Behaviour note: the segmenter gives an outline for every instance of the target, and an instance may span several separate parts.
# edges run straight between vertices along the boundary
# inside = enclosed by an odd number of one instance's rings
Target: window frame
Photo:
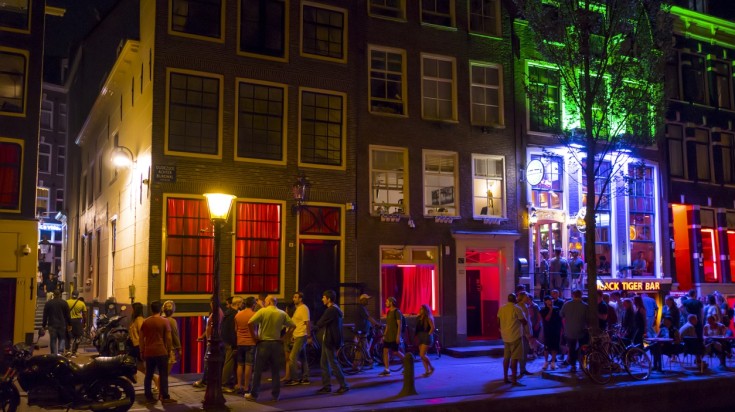
[[[41,102],[40,117],[40,128],[43,130],[47,130],[52,131],[54,128],[54,102],[45,98],[43,98]],[[44,124],[44,116],[48,117],[48,124]]]
[[[347,112],[347,93],[331,90],[303,87],[299,87],[298,116],[298,166],[312,168],[336,170],[346,170],[347,138],[347,122],[346,118]],[[339,165],[334,165],[304,162],[302,159],[303,133],[303,96],[305,92],[325,95],[338,96],[342,98],[341,113],[341,145],[340,156],[341,160]]]
[[[368,109],[369,113],[376,115],[384,116],[401,117],[405,118],[409,116],[408,112],[407,89],[407,61],[406,50],[402,49],[369,44],[367,53],[368,69]],[[373,83],[372,71],[378,71],[372,67],[372,55],[373,51],[383,52],[387,54],[395,54],[401,56],[401,89],[400,91],[401,95],[402,113],[393,113],[374,110],[373,99],[377,99],[372,95]],[[396,71],[390,71],[387,67],[379,71],[388,75],[392,73],[396,75]],[[383,99],[390,103],[389,98]],[[386,78],[385,83],[388,83]]]
[[[26,117],[28,94],[28,78],[30,53],[26,50],[11,48],[0,46],[0,53],[21,56],[24,60],[23,86],[21,110],[17,112],[4,111],[0,108],[0,116],[19,117]]]
[[[709,105],[707,85],[707,67],[706,56],[701,54],[689,51],[681,51],[679,54],[679,62],[680,84],[681,90],[680,96],[683,101],[701,105]],[[689,95],[687,91],[687,73],[697,74],[694,68],[692,68],[694,59],[698,59],[701,60],[701,73],[695,77],[699,79],[701,84],[693,88],[702,91],[701,101],[692,99],[692,96]],[[684,58],[685,54],[692,57],[688,60]],[[684,62],[689,62],[689,64],[684,64]],[[685,68],[689,65],[689,69]]]
[[[469,73],[470,87],[470,122],[472,126],[486,127],[501,128],[505,127],[504,114],[504,101],[503,78],[503,68],[502,64],[490,63],[475,61],[470,61]],[[474,117],[474,106],[478,103],[475,103],[474,94],[476,88],[489,89],[493,89],[497,90],[498,96],[498,103],[497,107],[498,115],[498,124],[480,124]],[[473,73],[473,68],[480,67],[485,69],[492,68],[498,70],[498,82],[496,86],[487,84],[475,83]],[[481,105],[483,107],[491,107],[487,102]]]
[[[17,180],[14,182],[16,191],[15,197],[17,202],[14,208],[6,208],[0,203],[0,212],[5,213],[20,213],[21,211],[23,188],[24,163],[25,147],[25,140],[7,138],[0,136],[0,142],[4,145],[18,145],[18,156],[16,163],[11,163],[9,169],[13,169],[12,165],[14,165],[17,176]],[[1,166],[5,168],[5,165]]]
[[[551,183],[549,188],[540,187],[541,183],[534,186],[530,186],[530,202],[533,207],[552,210],[566,210],[566,198],[565,200],[566,190],[565,180],[566,166],[565,161],[563,156],[556,154],[546,155],[542,153],[531,153],[530,160],[540,160],[544,167],[544,176],[550,177],[543,180],[547,180]],[[559,208],[552,207],[551,198],[546,201],[547,206],[541,205],[540,194],[544,192],[549,193],[556,193],[558,197]],[[550,179],[554,176],[558,176],[558,182],[559,188],[555,190],[554,185],[555,180]],[[556,161],[559,170],[554,174],[553,165]],[[551,167],[551,172],[546,169]],[[539,195],[534,195],[535,191]]]
[[[39,173],[50,174],[52,173],[52,163],[51,165],[52,160],[53,146],[49,143],[46,142],[44,137],[42,137],[39,143],[38,156],[39,159],[38,164],[38,169]],[[41,161],[41,157],[46,158],[46,163],[47,167],[44,169],[41,168],[42,163]],[[43,152],[41,149],[42,146],[48,148],[48,152]]]
[[[491,33],[485,31],[481,31],[472,28],[472,16],[475,15],[480,16],[480,19],[484,21],[487,17],[484,8],[478,13],[473,13],[473,0],[468,0],[467,7],[467,15],[468,19],[467,24],[468,32],[472,35],[483,36],[495,38],[502,38],[502,30],[500,6],[500,0],[492,0],[494,7],[495,30]],[[484,6],[481,2],[480,6]]]
[[[430,218],[438,216],[461,217],[460,206],[459,167],[459,152],[422,149],[422,216]],[[434,172],[432,171],[427,171],[427,157],[434,156],[440,158],[440,168],[441,170],[441,159],[446,158],[452,158],[454,163],[452,174],[452,204],[447,204],[441,203],[434,205],[433,198],[434,192],[440,191],[437,195],[438,201],[441,202],[442,189],[449,186],[428,185],[427,180],[427,176],[435,176],[440,179],[447,175],[440,170]],[[427,192],[429,187],[436,187],[431,192]],[[438,209],[446,209],[442,212]],[[432,193],[428,197],[427,193]]]
[[[735,161],[735,133],[722,131],[711,131],[712,163],[714,170],[714,180],[717,184],[730,185],[735,185],[735,169],[734,165]],[[723,160],[725,156],[729,157],[729,177],[724,174],[725,169]],[[727,142],[723,142],[723,135],[730,137]]]
[[[417,265],[434,265],[433,281],[435,302],[426,302],[430,307],[434,304],[433,314],[436,316],[441,316],[443,307],[441,303],[443,290],[441,273],[439,261],[439,248],[435,246],[405,245],[399,245],[381,244],[378,249],[379,257],[379,272],[378,277],[379,281],[380,299],[382,303],[390,296],[383,296],[383,276],[382,271],[384,266]],[[427,256],[433,256],[432,260],[415,259],[415,252],[423,252]],[[400,256],[393,256],[389,253],[393,251],[401,251]],[[384,306],[381,302],[381,307],[383,310]],[[400,297],[395,298],[400,299]]]
[[[242,18],[242,2],[247,0],[238,0],[237,31],[237,53],[238,55],[279,62],[289,62],[290,24],[290,0],[282,0],[284,9],[284,19],[283,36],[284,43],[282,56],[274,56],[266,54],[257,53],[252,51],[244,51],[242,43],[242,27],[243,23]]]
[[[390,207],[396,207],[396,214],[404,215],[408,215],[410,210],[410,196],[408,196],[410,184],[408,177],[409,173],[409,159],[407,147],[399,147],[375,145],[369,145],[369,161],[370,213],[371,216],[379,216],[382,214],[390,214]],[[376,186],[375,179],[376,173],[383,173],[383,171],[375,168],[374,152],[388,152],[401,153],[403,161],[403,171],[395,170],[385,169],[386,179],[386,183],[384,187]],[[378,205],[375,195],[375,190],[383,189],[387,192],[389,187],[388,180],[388,174],[395,173],[397,182],[398,176],[401,172],[403,183],[399,192],[403,192],[402,202],[388,203],[388,211],[381,211],[382,206]],[[398,213],[399,208],[403,209],[402,213]]]
[[[331,6],[324,4],[306,1],[302,1],[300,7],[300,43],[300,57],[309,58],[340,63],[347,63],[348,57],[348,30],[349,26],[347,9]],[[341,39],[341,57],[334,57],[310,53],[304,50],[305,27],[304,10],[305,7],[311,7],[331,11],[329,12],[341,13],[343,17],[343,23]]]
[[[243,78],[237,77],[235,83],[235,127],[234,150],[234,157],[235,161],[242,161],[246,162],[266,164],[285,165],[288,157],[287,143],[288,131],[288,118],[289,114],[288,109],[289,102],[288,89],[288,85],[280,83],[271,82],[247,78]],[[281,128],[282,126],[281,141],[281,159],[279,160],[239,156],[240,134],[240,85],[244,83],[259,86],[282,89],[283,92]]]
[[[733,102],[733,94],[732,63],[727,61],[715,58],[711,55],[707,55],[707,64],[706,79],[709,87],[706,89],[711,92],[708,101],[710,106],[729,111],[734,109]],[[720,103],[722,93],[716,80],[722,78],[726,82],[724,89],[728,95],[726,105]],[[717,68],[717,66],[725,67],[726,73],[721,73]],[[712,101],[716,99],[719,101]]]
[[[447,56],[425,53],[421,53],[420,57],[421,61],[421,115],[423,120],[450,123],[458,123],[457,80],[457,63],[455,57]],[[425,83],[428,81],[433,81],[438,84],[438,82],[442,81],[446,82],[446,79],[437,77],[427,79],[425,72],[425,63],[426,59],[434,61],[441,61],[450,62],[452,67],[451,90],[451,95],[452,114],[451,118],[445,119],[428,117],[426,113],[426,105],[425,100],[429,97],[426,97]],[[439,96],[430,99],[440,101]]]
[[[32,19],[30,18],[31,14],[31,10],[33,10],[33,0],[26,0],[25,26],[26,27],[13,27],[4,25],[0,25],[0,31],[5,31],[26,34],[31,34]]]
[[[687,179],[687,165],[684,141],[685,126],[683,124],[669,123],[665,123],[666,131],[665,131],[667,163],[669,176],[672,178]],[[672,155],[672,143],[675,147],[678,145],[680,168],[681,166],[681,174],[672,174],[671,169],[672,171],[671,165],[673,161],[675,165],[676,159]],[[669,127],[680,129],[680,137],[673,136],[669,131]]]
[[[55,211],[60,212],[64,210],[64,201],[65,201],[64,197],[65,193],[64,194],[64,189],[59,189],[57,188],[54,195]]]
[[[223,112],[224,76],[219,74],[169,67],[166,70],[166,85],[165,120],[164,143],[164,155],[171,156],[177,156],[201,158],[212,159],[222,159],[223,146]],[[217,118],[218,122],[217,133],[217,154],[195,153],[169,149],[170,141],[170,134],[171,78],[172,74],[201,77],[218,80],[218,111]]]
[[[630,168],[642,169],[650,171],[650,178],[643,177],[643,195],[637,195],[637,179],[628,183],[636,186],[628,188],[625,198],[626,208],[626,220],[630,233],[627,237],[628,249],[630,251],[630,260],[632,265],[633,260],[637,258],[638,250],[634,245],[652,245],[654,255],[652,260],[647,256],[647,260],[651,266],[651,271],[646,273],[650,273],[652,277],[656,277],[658,267],[658,263],[656,257],[656,239],[660,238],[657,234],[658,219],[659,217],[657,213],[658,207],[657,201],[658,191],[658,186],[656,180],[657,172],[657,168],[652,164],[647,163],[641,166],[630,163],[627,170],[630,175]],[[636,228],[636,238],[639,237],[637,228],[649,226],[650,233],[648,235],[648,239],[639,240],[630,238],[634,228]],[[650,202],[650,211],[634,209],[631,205],[635,199],[648,199]],[[634,215],[646,216],[650,216],[650,224],[648,225],[638,223],[633,221]],[[648,197],[645,193],[645,184],[650,184],[652,194]]]
[[[217,43],[225,43],[225,16],[226,0],[218,0],[220,5],[220,32],[218,37],[214,37],[205,35],[189,33],[184,31],[178,31],[174,29],[173,18],[174,8],[173,10],[173,5],[176,0],[168,0],[168,34],[174,36],[186,37],[187,38],[205,41]],[[187,1],[204,2],[201,0],[185,0]]]
[[[530,98],[526,95],[526,123],[527,133],[532,134],[550,136],[560,131],[563,126],[562,118],[563,108],[563,89],[560,78],[558,83],[551,86],[556,86],[556,100],[555,104],[558,109],[554,111],[557,118],[557,129],[553,130],[554,126],[546,126],[547,121],[542,122],[544,126],[543,130],[538,130],[532,127],[533,111],[532,102]],[[538,62],[527,62],[526,71],[527,80],[530,84],[531,80],[530,71],[532,67],[537,69],[559,72],[554,67]],[[533,85],[542,85],[542,83],[537,82]],[[545,85],[543,86],[535,86],[538,87],[547,87],[550,85]],[[542,112],[539,117],[543,114]]]
[[[475,153],[472,153],[471,157],[472,177],[472,214],[474,219],[481,220],[492,218],[507,218],[507,190],[506,167],[505,156]],[[487,188],[487,182],[491,180],[496,181],[500,181],[500,205],[501,212],[499,215],[489,213],[485,215],[476,212],[475,203],[478,199],[484,199],[487,208],[490,213],[490,206],[487,201],[489,199],[496,199],[496,197],[488,198],[487,193],[491,189],[485,189],[485,194],[481,196],[476,191],[477,180],[483,180]],[[488,175],[478,175],[476,169],[476,160],[482,160],[499,161],[501,165],[501,175],[499,179]],[[490,202],[494,205],[495,201]],[[481,207],[480,212],[483,211]]]
[[[705,183],[713,182],[712,164],[713,160],[711,150],[711,132],[708,128],[694,127],[685,127],[683,138],[685,146],[685,157],[686,173],[689,180]],[[703,149],[706,151],[707,157],[707,166],[706,164],[707,177],[700,178],[699,173],[699,160],[697,157],[698,151]],[[706,134],[706,141],[701,141],[697,140],[697,130],[702,131]],[[688,135],[692,130],[692,136]]]
[[[57,145],[57,150],[56,174],[56,175],[61,176],[65,176],[66,156],[66,146],[62,145]]]
[[[37,217],[42,218],[46,217],[50,211],[50,200],[51,202],[50,188],[42,186],[36,186],[36,205],[35,203],[36,215]],[[40,209],[43,209],[43,204],[45,204],[45,210],[39,212]]]
[[[406,0],[397,0],[399,3],[399,7],[396,9],[390,7],[386,5],[383,6],[383,8],[391,10],[396,10],[400,13],[400,17],[395,17],[387,16],[374,12],[373,4],[371,3],[375,0],[367,0],[367,11],[369,16],[371,17],[395,21],[400,22],[407,22],[406,11]],[[384,4],[389,0],[382,0]]]
[[[421,0],[419,6],[419,20],[422,26],[428,26],[448,30],[457,30],[456,11],[456,4],[455,0]],[[444,16],[441,18],[449,18],[450,24],[448,25],[430,22],[425,21],[424,12],[424,2],[433,2],[434,10],[433,15],[440,16]],[[449,11],[449,15],[445,16],[437,11],[438,3],[444,1],[448,2]]]

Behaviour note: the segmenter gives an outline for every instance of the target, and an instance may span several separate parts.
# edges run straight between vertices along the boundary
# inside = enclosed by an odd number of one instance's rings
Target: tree
[[[589,323],[593,330],[597,328],[595,297],[597,289],[597,265],[595,253],[596,213],[608,201],[611,186],[625,186],[638,178],[623,167],[643,149],[654,144],[663,124],[665,104],[663,82],[665,63],[671,49],[671,24],[665,1],[654,0],[514,0],[522,20],[526,22],[525,33],[533,44],[532,58],[537,59],[553,69],[561,89],[550,92],[560,93],[566,110],[562,113],[558,105],[549,100],[550,89],[527,76],[525,86],[527,98],[550,133],[569,149],[583,171],[583,186],[588,188],[584,200],[584,250],[590,300]]]

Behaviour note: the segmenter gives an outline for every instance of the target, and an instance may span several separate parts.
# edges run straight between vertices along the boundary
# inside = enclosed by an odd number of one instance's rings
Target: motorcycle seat
[[[108,376],[121,376],[129,374],[137,369],[135,359],[127,355],[119,355],[114,357],[97,357],[87,364],[79,365],[77,370],[75,370],[75,375],[80,379],[84,380],[98,378]]]

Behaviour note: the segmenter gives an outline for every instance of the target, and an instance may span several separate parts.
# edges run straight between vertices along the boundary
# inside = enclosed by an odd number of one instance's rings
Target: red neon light
[[[713,269],[713,275],[715,280],[718,279],[717,266],[717,259],[715,246],[714,229],[701,229],[702,232],[706,232],[710,233],[710,238],[712,255]]]

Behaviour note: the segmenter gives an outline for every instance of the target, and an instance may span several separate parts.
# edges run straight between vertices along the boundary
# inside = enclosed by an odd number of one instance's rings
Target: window
[[[193,199],[169,197],[166,201],[166,234],[165,267],[165,293],[177,294],[188,293],[211,293],[214,269],[214,239],[207,205],[205,199]]]
[[[558,73],[555,69],[533,65],[528,65],[528,73],[529,91],[530,95],[528,108],[529,114],[529,130],[537,132],[548,133],[558,132],[561,128],[560,78]]]
[[[54,102],[44,99],[43,99],[41,104],[40,123],[41,128],[48,130],[53,130],[53,120]]]
[[[170,31],[174,33],[183,33],[207,39],[222,39],[223,35],[222,31],[223,9],[221,0],[171,0]]]
[[[404,173],[407,169],[408,157],[408,152],[406,148],[381,147],[370,146],[371,214],[375,215],[388,214],[406,214],[408,210],[408,198],[403,196],[408,192],[408,182]]]
[[[45,213],[49,212],[50,200],[50,193],[49,188],[43,187],[36,187],[36,216],[45,217]]]
[[[458,203],[459,193],[457,183],[457,154],[453,152],[437,152],[425,150],[423,154],[424,168],[424,215],[458,216]]]
[[[23,114],[25,111],[25,91],[26,83],[27,55],[11,51],[11,49],[0,48],[0,114]]]
[[[65,155],[66,153],[65,146],[58,146],[57,149],[57,167],[56,171],[57,175],[62,175],[62,177],[65,173]]]
[[[282,241],[282,205],[278,203],[263,203],[237,202],[236,207],[235,272],[235,293],[279,293],[281,289],[280,284]]]
[[[67,112],[66,108],[67,108],[66,104],[60,103],[59,106],[59,119],[58,123],[57,128],[58,131],[63,133],[67,131]]]
[[[16,210],[20,208],[20,180],[21,174],[22,144],[8,140],[0,139],[0,210]]]
[[[447,57],[422,55],[422,115],[424,119],[446,121],[456,121],[457,117],[455,77],[455,59]]]
[[[421,22],[423,23],[448,27],[455,27],[454,14],[454,0],[421,0]]]
[[[647,261],[647,266],[643,273],[654,273],[654,266],[655,254],[654,250],[655,234],[655,202],[654,171],[653,167],[637,165],[629,165],[628,173],[631,178],[628,184],[629,222],[629,237],[631,245],[631,261],[639,258],[639,251],[643,253],[643,258]]]
[[[440,285],[437,265],[438,251],[435,247],[403,246],[381,246],[380,250],[381,258],[381,301],[385,301],[389,297],[396,297],[401,310],[406,316],[418,314],[421,304],[428,304],[435,315],[439,314]],[[382,314],[386,308],[381,305]]]
[[[375,46],[369,46],[370,96],[370,112],[376,114],[386,114],[407,115],[406,111],[405,50],[397,49],[386,49]]]
[[[732,133],[720,132],[712,132],[712,138],[713,142],[712,144],[714,168],[715,172],[715,182],[723,184],[731,184],[735,183],[735,179],[733,167],[733,158],[734,136]]]
[[[700,233],[701,235],[701,261],[703,264],[703,280],[707,283],[719,283],[721,278],[720,274],[721,270],[720,260],[722,259],[719,249],[718,238],[720,236],[715,219],[715,210],[702,208],[699,212],[701,225]]]
[[[42,140],[39,144],[38,165],[38,169],[40,173],[51,173],[51,158],[52,146],[49,144],[44,142],[42,136]]]
[[[368,6],[369,14],[374,17],[381,17],[400,20],[405,20],[405,0],[369,0]]]
[[[535,207],[554,209],[563,209],[563,161],[562,157],[539,155],[531,155],[531,160],[540,160],[543,165],[543,176],[541,181],[538,185],[532,186],[532,202]]]
[[[685,140],[686,144],[688,177],[690,180],[711,181],[709,150],[709,132],[707,129],[695,128],[686,128],[686,136]]]
[[[502,126],[504,123],[502,90],[501,85],[502,71],[500,66],[477,63],[470,63],[471,87],[471,121],[473,125],[480,126]]]
[[[469,19],[470,31],[473,32],[494,36],[498,36],[501,34],[499,12],[499,0],[469,0]]]
[[[669,171],[669,175],[672,177],[685,178],[683,140],[683,126],[672,124],[666,124],[666,137],[668,153],[667,154]]]
[[[346,61],[346,40],[347,12],[341,9],[329,9],[307,4],[303,4],[302,11],[303,18],[302,33],[302,53],[306,55],[316,56],[342,62]]]
[[[595,228],[595,256],[604,256],[611,262],[612,239],[611,236],[611,208],[610,204],[611,196],[611,179],[612,167],[611,162],[595,160],[596,173],[594,185],[595,204],[596,210],[595,219],[596,223]],[[587,205],[586,198],[589,189],[584,175],[586,166],[586,159],[582,162],[580,179],[582,188],[581,196],[582,200],[581,205],[584,209]],[[580,233],[579,237],[580,241],[585,236]]]
[[[64,190],[62,189],[56,189],[55,196],[55,211],[60,212],[64,210]]]
[[[221,148],[219,144],[220,110],[220,86],[222,79],[185,73],[169,71],[169,90],[167,151],[193,153],[208,155],[215,157],[219,156]]]
[[[25,31],[29,30],[29,10],[30,0],[4,0],[0,5],[0,28],[14,29],[20,31]]]
[[[504,173],[505,169],[504,162],[504,158],[500,156],[480,155],[472,154],[473,170],[473,215],[481,217],[490,216],[501,217],[505,217],[505,192]]]
[[[284,162],[285,127],[287,95],[286,87],[281,85],[252,83],[244,81],[238,81],[238,87],[237,140],[236,145],[237,149],[236,156],[240,158],[246,158]]]
[[[709,81],[709,85],[710,105],[715,107],[727,109],[732,109],[732,95],[731,97],[732,86],[730,70],[731,64],[723,61],[712,60],[708,62],[710,66],[708,71]]]
[[[680,66],[684,100],[695,103],[706,104],[705,94],[706,90],[705,85],[705,69],[706,71],[704,56],[686,53],[680,54]]]
[[[288,12],[286,0],[240,0],[240,17],[239,48],[241,52],[281,59],[286,59],[288,33],[286,29]]]
[[[326,92],[320,92],[302,89],[301,94],[300,131],[300,162],[305,164],[343,167],[344,137],[344,116],[346,95],[342,94],[334,94]]]

